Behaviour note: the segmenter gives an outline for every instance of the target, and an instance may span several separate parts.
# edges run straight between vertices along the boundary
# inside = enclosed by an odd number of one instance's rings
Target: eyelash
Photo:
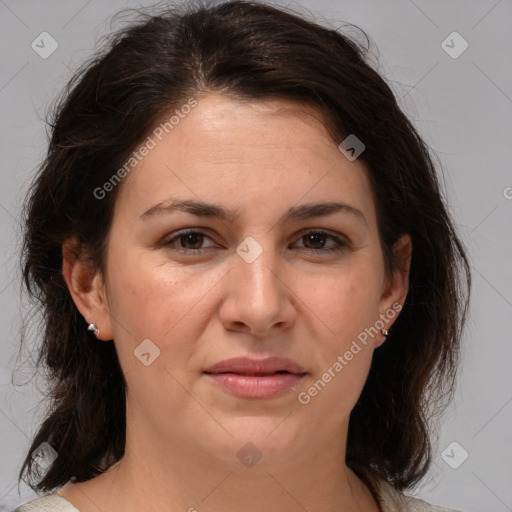
[[[309,235],[326,235],[326,237],[332,239],[336,244],[326,249],[316,249],[304,248],[309,252],[317,254],[328,254],[338,252],[346,249],[350,246],[340,238],[321,230],[311,230],[301,235],[300,239]],[[161,245],[168,248],[175,240],[179,240],[183,236],[190,234],[195,234],[204,235],[208,238],[212,239],[203,232],[196,229],[188,229],[190,230],[185,230],[178,233],[172,238],[167,241],[164,240]],[[196,249],[172,248],[170,249],[174,251],[192,255],[202,254],[208,251],[208,249]]]

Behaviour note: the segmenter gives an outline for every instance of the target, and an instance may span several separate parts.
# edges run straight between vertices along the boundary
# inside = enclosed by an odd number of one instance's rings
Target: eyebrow
[[[214,218],[233,223],[236,218],[235,212],[229,210],[222,206],[197,200],[182,200],[176,199],[171,202],[167,201],[162,202],[150,208],[141,215],[139,219],[144,220],[157,214],[172,213],[176,211],[180,211],[201,217]],[[314,203],[310,203],[292,207],[285,213],[281,220],[301,220],[329,215],[338,212],[344,212],[352,215],[368,226],[365,216],[360,210],[346,203],[330,201],[331,202]]]

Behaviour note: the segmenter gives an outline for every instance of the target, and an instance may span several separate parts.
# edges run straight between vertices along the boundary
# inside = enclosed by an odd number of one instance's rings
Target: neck
[[[159,446],[151,440],[162,439],[162,432],[158,432],[140,415],[131,416],[128,412],[125,453],[121,460],[100,476],[78,485],[80,493],[66,487],[59,493],[83,512],[106,510],[113,512],[158,511],[217,512],[239,512],[242,504],[244,512],[281,512],[285,510],[316,512],[379,512],[379,507],[367,486],[344,464],[347,423],[342,432],[326,441],[324,435],[313,436],[306,449],[293,450],[293,444],[283,448],[284,440],[275,435],[276,441],[272,443],[262,437],[254,445],[264,446],[262,458],[252,465],[250,459],[236,457],[240,448],[247,444],[246,439],[235,440],[226,435],[226,445],[222,446],[212,442],[211,452],[199,448],[194,437],[186,438],[174,431],[171,423],[166,434],[167,443]],[[256,455],[255,448],[246,447],[245,455]]]
[[[148,510],[148,500],[155,504],[154,510],[178,510],[192,512],[216,511],[231,512],[239,511],[241,503],[245,512],[280,512],[284,510],[306,510],[310,512],[331,511],[335,512],[379,511],[378,507],[370,491],[363,483],[344,463],[344,442],[337,440],[337,446],[329,446],[322,451],[313,446],[311,451],[293,459],[274,460],[269,464],[264,457],[253,466],[244,466],[234,455],[229,462],[198,451],[184,442],[165,448],[155,449],[152,443],[142,446],[132,424],[132,435],[127,435],[127,443],[124,457],[103,476],[110,475],[109,487],[113,502],[107,509],[129,511]]]
[[[262,466],[241,470],[234,470],[220,464],[212,467],[194,459],[180,460],[179,464],[166,464],[157,470],[151,465],[127,453],[124,458],[108,472],[111,476],[109,485],[112,501],[107,510],[122,510],[126,512],[142,510],[179,510],[191,512],[217,511],[230,512],[239,512],[242,503],[244,512],[281,512],[285,510],[306,510],[310,512],[331,511],[342,512],[379,511],[370,492],[351,470],[342,465],[342,469],[324,467],[309,463],[307,474],[298,474],[296,468],[280,469]],[[148,508],[148,500],[154,506]]]

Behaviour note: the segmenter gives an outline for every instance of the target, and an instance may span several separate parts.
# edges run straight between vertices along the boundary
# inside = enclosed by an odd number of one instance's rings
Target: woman
[[[364,61],[365,49],[341,34],[279,9],[255,3],[235,1],[214,6],[172,9],[144,19],[113,36],[110,47],[75,76],[55,113],[49,151],[27,199],[23,269],[26,287],[43,304],[45,328],[40,360],[50,368],[52,409],[36,435],[21,471],[38,492],[52,493],[19,507],[19,511],[41,510],[130,512],[135,510],[266,511],[300,510],[377,511],[447,510],[404,494],[428,472],[432,453],[427,418],[442,411],[453,391],[461,333],[467,309],[470,276],[466,255],[447,212],[428,150],[381,77]]]

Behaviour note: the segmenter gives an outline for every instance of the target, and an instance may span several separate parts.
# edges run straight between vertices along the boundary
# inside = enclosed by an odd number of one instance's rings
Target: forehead
[[[197,106],[184,116],[159,140],[150,133],[155,145],[133,169],[123,183],[116,208],[128,208],[139,213],[169,196],[178,196],[225,204],[241,210],[255,202],[262,206],[277,208],[281,203],[287,205],[318,200],[345,200],[370,214],[374,213],[371,187],[366,167],[360,160],[350,161],[341,153],[327,131],[320,113],[307,105],[284,100],[260,101],[239,100],[218,95],[210,95],[197,99]]]

